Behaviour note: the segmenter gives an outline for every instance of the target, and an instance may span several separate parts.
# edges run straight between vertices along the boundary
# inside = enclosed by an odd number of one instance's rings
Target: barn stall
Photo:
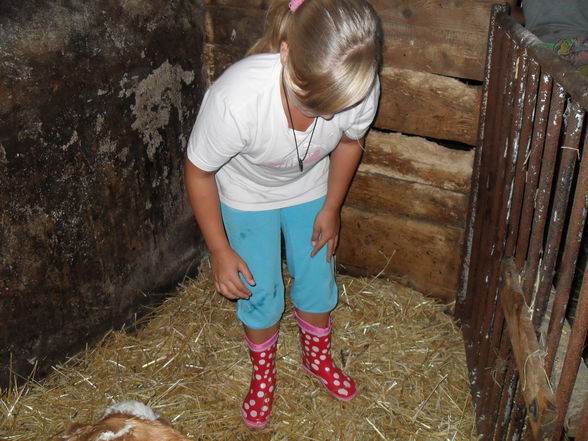
[[[99,337],[104,329],[131,322],[140,305],[160,296],[154,295],[195,272],[204,250],[188,214],[180,178],[181,154],[203,90],[229,64],[240,57],[259,34],[266,1],[209,0],[201,3],[175,1],[153,18],[134,2],[124,2],[108,14],[80,4],[54,5],[53,12],[80,20],[49,42],[71,43],[64,49],[84,58],[86,76],[67,104],[79,101],[83,111],[66,113],[69,124],[52,128],[66,143],[50,142],[43,129],[52,121],[51,114],[35,113],[37,133],[22,127],[24,103],[5,110],[14,120],[12,136],[2,137],[3,168],[20,167],[21,177],[6,174],[7,185],[27,193],[55,192],[51,204],[43,205],[36,200],[3,196],[11,209],[4,213],[5,236],[13,239],[11,246],[1,245],[10,265],[2,298],[6,320],[2,339],[7,396],[2,413],[6,439],[58,436],[73,419],[92,421],[111,401],[132,397],[149,402],[195,439],[233,439],[239,418],[225,409],[236,407],[247,375],[242,352],[226,360],[223,350],[201,346],[193,328],[180,330],[172,318],[183,306],[162,305],[175,311],[170,316],[157,309],[136,333],[143,340],[117,345],[110,340],[135,338],[133,333],[112,333],[97,346],[56,367],[53,363]],[[472,245],[463,239],[471,232],[474,215],[466,231],[470,185],[477,144],[491,3],[486,1],[399,2],[373,1],[383,20],[386,37],[385,65],[382,74],[383,91],[379,115],[344,210],[343,240],[338,255],[339,271],[354,276],[377,276],[381,279],[347,279],[339,285],[344,293],[350,285],[360,286],[355,303],[347,302],[336,313],[353,312],[343,321],[360,327],[339,330],[343,351],[339,363],[349,359],[358,372],[379,373],[375,382],[362,378],[374,406],[359,404],[367,413],[336,407],[330,421],[348,416],[348,425],[320,425],[325,421],[313,393],[307,397],[316,414],[311,417],[285,406],[266,439],[295,439],[307,417],[314,429],[303,434],[312,439],[474,439],[468,386],[463,373],[467,362],[460,359],[460,331],[446,321],[448,309],[430,298],[452,303],[461,285],[458,309],[463,324],[468,320],[477,292],[465,289]],[[16,146],[19,140],[43,141],[48,159],[67,151],[66,162],[77,164],[80,154],[89,166],[80,179],[63,167],[60,192],[53,183],[55,172],[39,169],[42,184],[21,178],[36,169],[26,167]],[[173,301],[210,298],[212,292],[203,269],[194,283],[187,281]],[[284,340],[285,395],[297,386],[296,350]],[[36,28],[14,2],[3,32]],[[41,64],[28,52],[29,79],[43,69],[55,70],[61,48]],[[15,386],[11,378],[27,378],[32,365],[44,373],[54,371],[44,382]],[[491,408],[474,393],[479,432],[487,439],[485,413]],[[212,383],[202,374],[215,368],[212,359],[234,368],[229,377],[217,377]],[[210,342],[220,338],[205,316],[194,321]],[[62,223],[74,208],[94,221],[89,235],[83,221]],[[40,330],[17,331],[14,324],[32,323],[34,319],[53,324]],[[345,335],[370,334],[361,348],[345,344]],[[73,185],[82,203],[70,205],[62,193]],[[41,291],[33,315],[23,297]],[[39,222],[33,246],[24,220]],[[178,41],[189,39],[190,47],[170,43],[165,33],[176,32]],[[137,347],[140,361],[124,361],[119,357]],[[93,67],[103,65],[104,45],[111,49],[104,73]],[[229,304],[214,305],[226,314],[219,321],[232,317]],[[163,380],[163,372],[177,360],[184,361]],[[231,348],[238,352],[238,329],[233,328]],[[408,322],[419,322],[419,331],[398,320],[409,314]],[[97,364],[100,359],[118,368],[117,374]],[[404,360],[398,372],[389,368],[391,360]],[[395,331],[371,336],[372,326]],[[55,76],[54,89],[62,86],[65,73]],[[165,327],[173,332],[150,345]],[[128,225],[129,206],[135,208],[134,225]],[[45,261],[35,254],[40,248],[53,258]],[[109,104],[121,111],[116,116],[105,111]],[[478,383],[470,362],[472,391]],[[122,176],[102,172],[114,168],[122,169]],[[51,414],[63,397],[63,412]],[[369,309],[375,291],[379,308]],[[136,46],[129,44],[129,33],[139,40]],[[404,341],[408,349],[389,347]],[[430,370],[438,375],[422,383]],[[450,401],[449,414],[438,413]],[[85,96],[89,86],[98,98]],[[287,421],[295,415],[294,433]],[[11,70],[13,80],[26,81]],[[97,86],[108,77],[110,87]],[[426,319],[417,311],[427,306]],[[111,79],[107,67],[118,69]],[[29,274],[34,260],[36,279]],[[47,320],[57,311],[58,322]],[[400,377],[400,394],[393,392]],[[162,353],[164,345],[177,352]],[[124,58],[115,49],[130,51]],[[405,402],[411,392],[417,401]],[[65,244],[59,237],[75,237]],[[116,377],[115,386],[103,384]],[[145,10],[157,10],[156,1]],[[445,345],[433,338],[438,332]],[[415,361],[410,354],[425,354]],[[251,436],[240,431],[239,440]],[[127,376],[129,365],[136,376]],[[363,362],[360,353],[370,354]]]

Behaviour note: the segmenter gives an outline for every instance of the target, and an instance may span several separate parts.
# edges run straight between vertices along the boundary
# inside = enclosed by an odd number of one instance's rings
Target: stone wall
[[[182,181],[184,149],[203,93],[202,46],[202,8],[198,0],[28,0],[2,0],[0,7],[0,388],[9,382],[9,372],[26,376],[36,363],[41,373],[55,361],[99,337],[106,329],[130,321],[139,305],[154,298],[148,294],[167,290],[195,268],[205,248],[189,208]]]

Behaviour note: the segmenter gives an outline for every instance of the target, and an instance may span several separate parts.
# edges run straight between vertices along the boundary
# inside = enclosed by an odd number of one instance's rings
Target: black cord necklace
[[[303,170],[303,162],[308,154],[312,139],[314,134],[318,119],[317,117],[314,118],[314,122],[310,137],[304,156],[300,158],[298,145],[294,127],[293,128],[294,124],[289,104],[288,95],[285,87],[283,69],[282,70],[281,78],[282,86],[286,100],[287,108],[291,123],[292,127],[292,131],[294,139],[299,167],[301,173]]]

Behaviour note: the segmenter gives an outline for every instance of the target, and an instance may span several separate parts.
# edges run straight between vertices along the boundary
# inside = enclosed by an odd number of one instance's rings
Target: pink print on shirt
[[[307,156],[302,163],[306,163],[315,162],[321,159],[325,156],[324,150],[325,150],[324,145],[314,145],[314,144],[310,146]],[[280,162],[272,162],[268,163],[268,166],[274,168],[279,168],[284,169],[298,167],[298,158],[294,155],[293,157],[289,157],[284,160]],[[299,151],[302,159],[304,155],[303,151]]]

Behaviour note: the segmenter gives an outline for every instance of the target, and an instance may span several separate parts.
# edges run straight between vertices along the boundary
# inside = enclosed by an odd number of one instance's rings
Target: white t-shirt
[[[300,159],[305,156],[303,172],[300,172],[293,134],[282,106],[280,87],[282,66],[278,54],[260,54],[245,58],[227,69],[206,93],[189,140],[187,154],[190,161],[199,168],[206,171],[216,171],[216,180],[221,202],[234,209],[249,211],[256,211],[281,208],[308,202],[326,195],[329,164],[328,154],[337,146],[343,134],[352,139],[363,138],[376,113],[380,87],[378,81],[363,101],[351,108],[334,115],[332,120],[318,119],[312,141],[306,154],[313,123],[305,131],[296,133]]]

